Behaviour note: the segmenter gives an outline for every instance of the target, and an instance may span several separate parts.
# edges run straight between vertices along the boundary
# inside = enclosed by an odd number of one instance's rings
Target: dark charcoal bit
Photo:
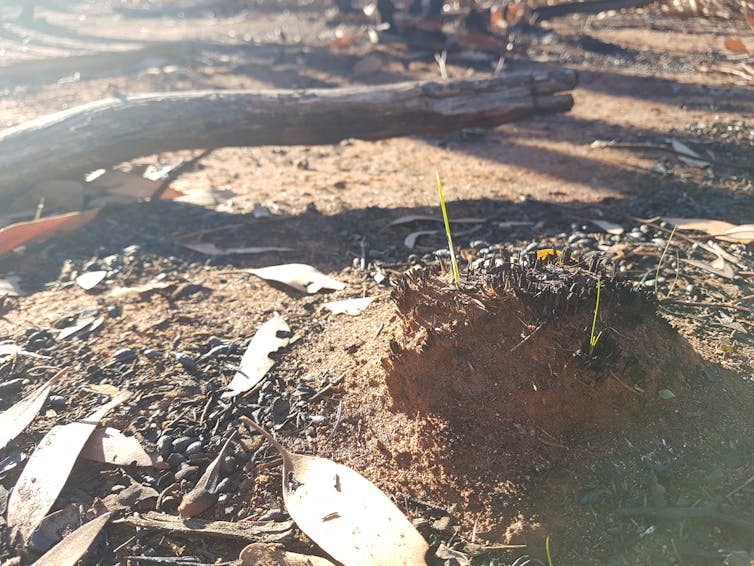
[[[123,362],[127,362],[133,360],[137,357],[137,353],[134,349],[130,348],[121,348],[115,352],[113,356],[116,361]]]
[[[144,356],[151,360],[157,359],[163,356],[163,353],[160,351],[149,349],[145,349],[143,352]]]
[[[67,408],[67,400],[65,397],[58,395],[50,395],[46,404],[51,408],[55,410],[61,410]]]
[[[179,502],[177,498],[171,495],[168,495],[161,499],[161,503],[160,510],[166,513],[173,514],[177,512],[179,504]]]
[[[164,434],[159,438],[157,443],[158,453],[164,457],[168,455],[173,451],[174,447],[172,439]]]
[[[0,384],[0,394],[5,400],[9,396],[18,393],[23,387],[23,380],[16,378]]]
[[[288,400],[282,397],[279,397],[273,402],[272,407],[272,412],[271,417],[274,424],[280,424],[284,423],[288,416],[290,409],[290,404]]]
[[[221,493],[230,493],[234,491],[237,486],[235,486],[233,481],[230,477],[226,477],[218,483],[217,487],[217,491]]]
[[[190,371],[194,371],[198,368],[195,360],[187,354],[181,352],[175,353],[175,358],[186,370]]]
[[[157,481],[156,487],[161,491],[165,489],[173,483],[175,482],[175,476],[171,472],[167,471],[160,475]]]
[[[233,473],[237,469],[238,463],[234,456],[228,455],[223,458],[222,465],[222,471],[226,473]]]
[[[186,462],[186,458],[180,453],[175,452],[166,457],[166,462],[172,467],[176,467]]]
[[[185,452],[189,445],[197,441],[197,438],[193,437],[184,436],[176,438],[173,442],[173,450],[176,452],[181,453]]]
[[[188,445],[183,452],[188,457],[201,453],[203,449],[201,441],[195,441]]]

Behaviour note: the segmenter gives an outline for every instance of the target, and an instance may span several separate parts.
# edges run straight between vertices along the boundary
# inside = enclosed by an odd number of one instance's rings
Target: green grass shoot
[[[592,326],[591,329],[589,347],[589,353],[590,358],[602,334],[602,330],[595,336],[596,325],[600,303],[601,293],[601,279],[598,275],[597,284],[597,291],[595,307]]]
[[[550,538],[548,535],[546,538],[546,555],[548,563],[548,566],[553,566],[553,562],[551,557],[550,548]]]
[[[37,221],[41,218],[43,210],[45,206],[45,199],[43,196],[38,203],[35,215],[34,220]]]
[[[439,174],[436,170],[437,185],[440,201],[448,243],[452,266],[453,275],[456,287],[460,287],[460,279],[458,267],[455,255],[450,226],[444,198],[442,186]]]
[[[654,285],[654,289],[656,297],[658,294],[658,283],[659,275],[662,263],[666,255],[670,245],[673,237],[677,228],[677,225],[674,225],[673,229],[669,237],[666,245],[658,263],[656,270]]]

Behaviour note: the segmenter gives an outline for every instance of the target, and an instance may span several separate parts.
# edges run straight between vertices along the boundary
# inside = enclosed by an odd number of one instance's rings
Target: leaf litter
[[[127,392],[123,392],[82,420],[70,424],[53,427],[40,442],[24,468],[10,496],[8,503],[7,522],[10,528],[14,529],[22,542],[26,542],[52,507],[63,488],[82,449],[102,418],[111,410],[127,400],[131,394]]]
[[[9,253],[23,245],[48,240],[60,234],[74,231],[92,221],[100,210],[96,208],[80,212],[73,212],[56,216],[52,216],[26,222],[20,222],[0,229],[0,257]]]
[[[239,255],[245,255],[278,252],[289,252],[296,251],[292,248],[286,247],[279,247],[269,246],[220,248],[212,243],[207,243],[199,242],[197,243],[180,243],[181,246],[196,252],[212,256]]]
[[[336,560],[346,565],[357,564],[364,566],[379,565],[392,566],[425,565],[429,545],[406,517],[380,489],[353,469],[324,458],[291,453],[282,446],[271,434],[247,417],[242,416],[241,421],[264,437],[283,458],[282,486],[283,496],[288,513],[304,533]]]
[[[225,443],[215,459],[209,465],[193,489],[185,495],[178,509],[181,518],[188,518],[196,516],[216,503],[219,495],[217,487],[219,482],[221,469],[223,460],[228,451],[232,441],[234,441],[237,435],[235,430]]]
[[[267,281],[274,281],[285,285],[303,293],[314,294],[326,289],[333,290],[343,290],[346,286],[345,284],[324,274],[315,268],[305,264],[291,263],[293,264],[284,264],[262,268],[254,269],[249,269],[248,272]]]
[[[239,369],[234,376],[226,391],[222,394],[222,398],[229,398],[248,391],[258,384],[275,363],[268,355],[288,345],[289,337],[278,337],[278,333],[290,333],[290,328],[279,313],[275,313],[271,319],[266,322],[260,327],[252,338],[241,360]]]
[[[167,466],[157,456],[148,454],[136,437],[127,436],[117,429],[110,427],[102,427],[94,430],[81,451],[80,456],[92,461],[120,466],[131,466],[163,468]]]
[[[42,408],[50,393],[53,385],[69,371],[65,369],[60,371],[46,382],[45,384],[39,387],[26,397],[12,406],[12,407],[0,414],[0,450],[4,449],[10,441],[17,437],[33,420]]]
[[[365,297],[361,298],[354,298],[330,302],[324,304],[323,307],[334,314],[347,314],[352,316],[356,316],[360,314],[374,301],[375,297]]]
[[[110,518],[111,513],[104,513],[81,526],[48,551],[38,560],[34,562],[34,566],[75,566],[91,545],[101,530],[106,525]]]

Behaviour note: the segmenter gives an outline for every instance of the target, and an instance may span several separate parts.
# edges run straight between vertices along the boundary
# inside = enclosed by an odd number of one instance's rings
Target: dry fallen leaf
[[[736,273],[732,266],[723,259],[720,257],[712,263],[709,263],[701,261],[688,259],[681,259],[682,262],[727,279],[731,280],[735,278]]]
[[[100,209],[92,209],[80,212],[73,212],[56,216],[52,216],[32,221],[17,223],[0,229],[0,256],[7,254],[22,245],[47,240],[59,234],[73,231],[83,226],[95,218]]]
[[[20,286],[20,278],[17,276],[8,275],[0,278],[0,299],[7,296],[14,297],[24,296],[25,294]]]
[[[229,255],[256,254],[272,252],[291,252],[295,249],[286,247],[249,247],[227,248],[223,249],[218,247],[212,243],[200,243],[182,243],[179,245],[197,252],[213,256]]]
[[[309,555],[305,555],[286,551],[284,545],[277,543],[252,543],[244,548],[241,552],[239,558],[240,566],[334,566],[334,564],[325,558]]]
[[[86,272],[76,277],[76,283],[83,289],[88,291],[95,287],[107,277],[108,272],[103,270]]]
[[[135,437],[125,435],[117,429],[109,427],[95,429],[80,452],[80,457],[93,461],[121,466],[136,465],[134,466],[163,468],[167,465],[155,455],[149,455]]]
[[[75,566],[91,545],[94,540],[110,518],[110,513],[105,513],[81,526],[61,541],[47,552],[38,560],[32,566]]]
[[[387,225],[388,227],[420,221],[425,221],[441,223],[444,221],[441,215],[440,217],[425,215],[420,215],[408,215],[402,216],[394,220]],[[486,222],[487,218],[453,218],[453,224],[482,224]],[[531,224],[529,223],[520,223],[523,224]]]
[[[724,40],[724,45],[726,49],[732,53],[737,54],[744,54],[748,53],[748,50],[743,42],[738,39],[731,37],[726,37]]]
[[[385,494],[369,481],[352,469],[327,459],[291,453],[264,429],[246,417],[241,417],[242,422],[263,435],[279,453],[283,460],[283,497],[289,514],[301,530],[337,561],[347,565],[374,566],[426,565],[425,555],[429,547],[427,543],[410,522]]]
[[[151,198],[161,188],[161,182],[149,179],[135,173],[131,173],[115,170],[109,170],[91,180],[88,184],[88,188],[105,193],[118,196],[125,197],[129,200],[142,200]]]
[[[58,335],[58,340],[62,340],[75,335],[85,330],[92,331],[99,327],[104,321],[104,317],[93,315],[86,315],[79,317],[74,325],[61,329]]]
[[[191,491],[184,496],[178,509],[180,517],[185,519],[196,516],[216,503],[219,495],[217,488],[218,482],[223,460],[229,448],[231,443],[237,435],[237,431],[234,431],[230,438],[226,441],[216,458],[210,463],[205,472]]]
[[[0,362],[4,362],[16,356],[23,356],[41,359],[48,359],[51,357],[27,351],[13,343],[4,343],[6,342],[0,344]]]
[[[262,325],[257,331],[251,340],[241,360],[239,369],[228,386],[228,390],[222,394],[222,398],[232,397],[249,390],[255,386],[273,366],[275,362],[268,355],[289,344],[289,338],[280,338],[276,335],[280,332],[290,333],[290,329],[287,324],[277,312],[273,317]]]
[[[721,234],[716,235],[716,238],[724,241],[748,244],[754,243],[754,224],[747,224],[733,227]]]
[[[703,232],[716,238],[725,241],[747,244],[754,243],[754,224],[748,224],[739,226],[725,221],[708,219],[688,218],[677,218],[665,217],[662,219],[670,224],[676,225],[678,230],[694,230]]]
[[[365,310],[373,301],[375,297],[366,297],[362,298],[355,298],[325,303],[323,306],[328,310],[334,314],[347,314],[352,316],[356,316]]]
[[[404,240],[404,246],[409,249],[414,249],[418,238],[423,236],[438,235],[442,233],[441,231],[437,230],[426,230],[420,231],[413,232],[407,235]]]
[[[249,272],[265,280],[278,282],[288,286],[298,291],[311,294],[316,293],[323,289],[340,290],[344,289],[346,285],[343,283],[325,275],[313,267],[305,264],[292,263],[279,265],[256,269],[248,269]]]
[[[27,541],[54,503],[63,488],[82,449],[99,422],[108,412],[126,400],[130,395],[125,392],[120,394],[83,420],[52,428],[41,441],[27,463],[8,500],[7,521],[9,528],[15,529],[23,544]]]
[[[0,450],[4,449],[6,445],[23,431],[35,417],[43,406],[51,390],[54,383],[69,371],[65,369],[60,371],[43,385],[35,390],[29,395],[8,409],[0,414]]]
[[[594,224],[600,228],[607,233],[615,235],[619,235],[624,233],[624,229],[621,225],[606,221],[600,220],[590,220],[590,222]]]

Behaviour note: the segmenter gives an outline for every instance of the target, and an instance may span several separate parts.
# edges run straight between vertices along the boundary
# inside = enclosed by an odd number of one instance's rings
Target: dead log
[[[0,132],[0,193],[15,193],[39,181],[50,178],[79,177],[87,172],[136,158],[168,151],[236,146],[332,144],[347,138],[370,140],[416,134],[434,134],[472,127],[490,127],[535,115],[568,111],[573,105],[572,95],[565,93],[576,85],[576,74],[568,69],[548,72],[524,72],[477,80],[456,80],[440,82],[409,82],[383,86],[289,91],[259,91],[225,90],[179,92],[141,95],[101,100],[33,120]]]
[[[604,11],[643,7],[653,3],[656,0],[581,0],[583,1],[568,2],[552,5],[540,6],[532,9],[530,15],[530,21],[534,22],[556,18],[574,14],[597,14]]]

